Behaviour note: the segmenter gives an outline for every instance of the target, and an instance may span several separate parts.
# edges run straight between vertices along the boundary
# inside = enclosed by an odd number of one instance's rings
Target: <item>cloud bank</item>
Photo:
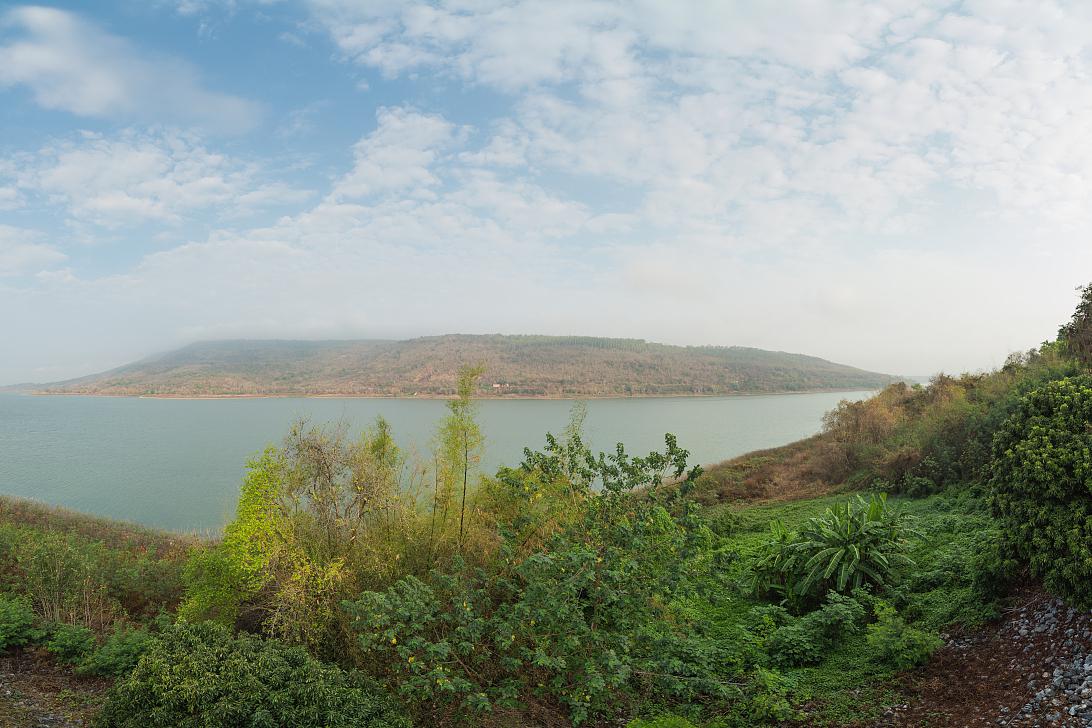
[[[0,305],[33,312],[21,334],[34,341],[34,322],[59,322],[67,342],[15,358],[6,378],[23,378],[74,350],[95,352],[93,367],[191,339],[233,336],[403,336],[444,332],[582,333],[641,337],[674,343],[737,344],[801,351],[883,371],[916,374],[987,367],[1052,335],[1073,304],[1073,287],[1092,278],[1092,141],[1092,11],[1079,4],[905,2],[760,4],[636,2],[313,2],[307,3],[309,42],[328,42],[332,72],[373,78],[388,89],[427,81],[490,101],[483,112],[446,101],[379,101],[325,184],[312,192],[289,172],[278,176],[260,159],[223,153],[204,127],[211,107],[239,122],[251,118],[183,72],[192,96],[183,112],[152,97],[127,111],[124,100],[148,75],[174,72],[163,63],[101,81],[94,70],[136,51],[127,41],[98,35],[94,52],[71,34],[98,27],[64,12],[17,8],[8,18],[28,39],[0,46],[0,58],[18,59],[22,71],[0,70],[0,83],[30,88],[38,104],[92,117],[109,113],[130,120],[116,131],[59,137],[0,168],[0,209],[53,204],[85,249],[101,236],[208,219],[208,231],[165,246],[150,243],[127,264],[91,274],[81,271],[65,239],[48,235],[0,244]],[[152,112],[174,114],[184,131],[128,126]],[[48,60],[56,47],[65,60],[95,52],[108,61],[76,64]],[[59,91],[66,82],[100,90],[94,99]],[[322,128],[322,110],[308,106],[308,124]],[[89,81],[53,69],[84,67]]]

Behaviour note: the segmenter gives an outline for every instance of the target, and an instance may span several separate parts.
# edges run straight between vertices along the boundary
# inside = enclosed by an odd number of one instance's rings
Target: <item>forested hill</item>
[[[588,397],[698,395],[880,388],[895,378],[808,356],[741,347],[679,347],[631,339],[488,335],[447,335],[398,341],[374,340],[330,341],[242,340],[197,343],[103,373],[42,387],[45,393],[181,396],[280,395],[441,396],[453,394],[460,366],[480,363],[485,366],[480,395],[503,397]]]

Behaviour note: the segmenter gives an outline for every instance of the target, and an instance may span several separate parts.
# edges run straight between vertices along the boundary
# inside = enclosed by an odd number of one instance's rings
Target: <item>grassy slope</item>
[[[391,396],[408,395],[443,396],[453,393],[460,365],[482,363],[486,368],[481,394],[485,396],[568,396],[699,395],[876,388],[893,381],[891,377],[803,355],[736,347],[681,347],[650,343],[641,340],[576,337],[450,335],[399,341],[236,341],[200,343],[107,372],[49,386],[48,392],[130,395],[172,395],[176,396],[326,394]]]
[[[0,525],[6,524],[74,535],[89,540],[100,541],[109,548],[138,551],[157,558],[181,558],[194,546],[204,542],[200,538],[191,535],[162,531],[140,525],[87,514],[30,500],[0,495]]]

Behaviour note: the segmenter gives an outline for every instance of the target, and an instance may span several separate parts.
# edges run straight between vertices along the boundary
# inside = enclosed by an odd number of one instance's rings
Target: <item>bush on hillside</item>
[[[94,649],[80,661],[77,670],[80,674],[89,675],[119,677],[127,675],[135,668],[143,654],[151,648],[155,638],[145,628],[122,628],[110,634],[101,645]]]
[[[35,619],[33,611],[28,602],[23,598],[7,596],[0,594],[0,651],[27,644],[35,635],[34,624]]]
[[[898,669],[910,669],[925,663],[936,649],[943,645],[942,640],[935,634],[909,626],[896,612],[893,608],[881,602],[876,609],[877,621],[868,626],[867,642],[876,659]]]
[[[176,606],[181,593],[181,561],[174,558],[155,559],[147,554],[109,546],[81,535],[6,523],[0,525],[0,576],[12,589],[28,596],[36,613],[45,623],[79,625],[100,632],[119,618],[144,619],[159,610]]]
[[[847,636],[858,633],[864,620],[865,608],[854,598],[830,592],[823,606],[776,630],[765,647],[775,665],[786,667],[809,665],[819,663],[827,653]]]
[[[233,636],[226,627],[208,622],[195,625],[179,624],[156,639],[130,675],[116,683],[110,691],[96,724],[103,728],[206,728],[213,725],[247,728],[282,726],[326,726],[330,728],[408,728],[409,722],[393,713],[383,695],[365,685],[358,677],[314,660],[302,649],[247,635]]]
[[[44,646],[50,654],[62,661],[73,664],[77,664],[93,651],[96,643],[94,632],[84,626],[60,624],[52,627]]]
[[[1042,578],[1048,588],[1088,606],[1092,604],[1092,376],[1080,375],[1053,381],[1028,393],[1000,429],[994,441],[991,483],[994,491],[994,510],[1004,526],[1003,533],[1017,555],[1029,565],[1033,574]]]
[[[527,452],[521,469],[508,469],[489,487],[501,538],[499,558],[486,567],[475,567],[459,558],[423,577],[407,576],[384,591],[368,591],[346,604],[366,662],[377,675],[396,685],[426,722],[537,702],[563,706],[575,725],[612,712],[640,697],[679,701],[726,696],[723,651],[700,635],[701,628],[670,612],[670,601],[693,592],[693,570],[707,576],[715,557],[712,534],[690,508],[677,515],[646,494],[660,484],[666,471],[681,479],[687,454],[668,435],[666,452],[631,458],[620,445],[612,456],[592,457],[576,437],[564,443],[551,438],[544,453]],[[544,491],[572,503],[572,512],[541,506]],[[593,482],[602,483],[598,495],[590,489]]]

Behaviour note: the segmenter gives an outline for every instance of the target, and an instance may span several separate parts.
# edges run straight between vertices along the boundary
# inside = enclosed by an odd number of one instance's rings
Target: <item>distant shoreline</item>
[[[318,393],[250,394],[185,395],[159,394],[122,394],[78,392],[29,391],[22,394],[49,397],[86,397],[181,400],[288,399],[348,399],[451,400],[455,395],[430,394],[404,395]],[[497,395],[485,394],[477,395],[474,399],[501,401],[505,400],[520,401],[546,400],[550,401],[585,400],[660,399],[703,399],[806,394],[879,391],[883,387],[824,388],[801,390],[765,391],[700,394],[686,394],[582,395],[571,394],[559,395]]]

